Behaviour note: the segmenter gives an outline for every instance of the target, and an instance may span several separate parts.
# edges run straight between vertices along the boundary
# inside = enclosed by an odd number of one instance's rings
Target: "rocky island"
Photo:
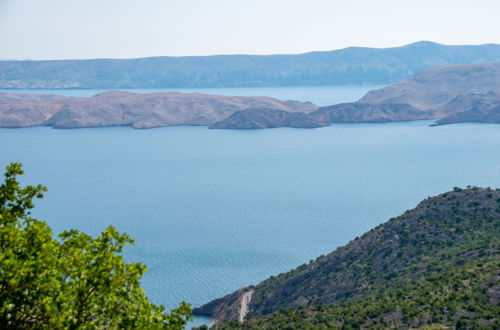
[[[310,102],[282,101],[269,97],[255,96],[251,97],[172,93],[135,93],[120,91],[110,91],[90,97],[67,97],[47,95],[0,93],[0,127],[21,127],[43,125],[59,128],[97,127],[104,126],[130,126],[134,128],[148,128],[177,125],[204,125],[219,129],[253,129],[282,127],[311,128],[327,126],[331,123],[393,122],[397,121],[434,119],[438,125],[467,122],[499,123],[500,63],[455,65],[431,68],[418,73],[413,77],[382,88],[370,91],[357,102],[339,104],[320,108]]]
[[[370,91],[364,97],[359,100],[360,103],[404,103],[409,104],[419,110],[428,112],[438,109],[458,96],[474,93],[487,93],[491,91],[500,93],[500,62],[495,63],[487,63],[441,66],[429,68],[418,73],[413,77],[398,82],[386,87]],[[436,117],[443,114],[439,112],[436,112]]]
[[[422,71],[413,77],[382,88],[370,91],[357,102],[341,104],[326,107],[322,107],[309,115],[314,118],[320,120],[325,120],[331,123],[340,122],[389,122],[409,120],[438,119],[438,124],[465,122],[499,122],[497,117],[491,111],[500,91],[500,63],[486,63],[435,67]],[[476,107],[479,103],[483,104],[480,108]]]
[[[236,97],[200,94],[166,93],[136,93],[117,91],[112,91],[99,94],[92,97],[67,97],[44,95],[0,93],[0,127],[22,127],[42,125],[58,128],[72,128],[114,126],[130,126],[136,128],[147,128],[177,125],[211,125],[228,117],[237,111],[250,108],[263,108],[289,112],[311,112],[319,107],[309,102],[289,101],[282,101],[269,97]]]

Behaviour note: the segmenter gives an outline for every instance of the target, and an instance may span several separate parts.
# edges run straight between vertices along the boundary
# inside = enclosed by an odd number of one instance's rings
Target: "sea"
[[[313,129],[211,130],[204,126],[181,126],[138,130],[127,127],[64,129],[37,127],[17,129],[0,129],[0,165],[3,169],[9,162],[22,162],[26,174],[22,179],[23,184],[44,184],[48,189],[45,198],[37,201],[32,216],[48,222],[55,234],[73,228],[95,235],[111,225],[135,238],[135,245],[127,248],[124,255],[128,262],[142,262],[149,268],[141,284],[153,302],[174,309],[181,300],[197,306],[241,288],[289,270],[332,251],[381,223],[414,207],[423,199],[458,187],[475,186],[500,188],[500,124],[461,124],[431,127],[432,121],[410,121],[383,124],[335,124],[329,127]],[[263,95],[286,99],[309,101],[321,105],[353,101],[375,86],[327,86],[321,87],[246,88],[174,90],[182,92],[199,92],[223,95]],[[8,90],[12,92],[50,93],[71,96],[92,96],[101,90]],[[210,319],[198,317],[192,325],[207,323]],[[158,90],[132,90],[139,92],[150,92]]]

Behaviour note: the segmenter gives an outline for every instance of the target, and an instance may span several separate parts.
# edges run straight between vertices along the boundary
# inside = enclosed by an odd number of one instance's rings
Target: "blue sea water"
[[[197,305],[290,269],[333,250],[381,223],[415,206],[421,199],[461,186],[473,185],[500,187],[500,124],[462,124],[430,128],[430,120],[383,124],[339,124],[317,129],[210,130],[205,127],[171,127],[142,130],[120,127],[60,130],[43,127],[16,129],[0,129],[0,165],[3,169],[9,162],[23,162],[26,173],[24,184],[45,184],[49,190],[43,200],[37,201],[33,215],[48,222],[55,232],[75,227],[94,236],[111,224],[135,238],[135,245],[126,250],[126,259],[145,263],[149,269],[143,280],[143,287],[154,302],[173,308],[181,300]]]
[[[165,92],[198,93],[232,96],[268,96],[277,98],[283,100],[289,100],[308,101],[320,106],[326,106],[339,103],[356,101],[360,98],[368,91],[383,86],[373,85],[348,85],[346,86],[335,86],[285,87],[223,88],[203,88],[159,89],[122,89],[125,91],[142,93]],[[17,93],[54,94],[66,96],[83,97],[89,97],[108,90],[98,89],[52,89],[48,90],[44,89],[0,89],[0,92]]]

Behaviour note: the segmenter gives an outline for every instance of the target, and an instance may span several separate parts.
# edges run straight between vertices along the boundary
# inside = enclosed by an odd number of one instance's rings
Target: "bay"
[[[422,199],[451,189],[471,185],[500,187],[500,126],[492,124],[462,124],[430,128],[431,120],[383,124],[338,124],[318,129],[210,130],[205,127],[170,127],[142,130],[119,127],[59,130],[43,127],[16,129],[0,129],[0,165],[3,169],[9,162],[23,162],[27,175],[22,179],[25,184],[45,184],[49,190],[43,200],[37,201],[33,216],[48,222],[55,232],[75,227],[94,236],[111,224],[136,239],[136,244],[126,250],[126,260],[143,262],[149,267],[142,284],[153,301],[173,308],[182,300],[198,305],[297,266],[330,251],[383,222],[415,206]]]

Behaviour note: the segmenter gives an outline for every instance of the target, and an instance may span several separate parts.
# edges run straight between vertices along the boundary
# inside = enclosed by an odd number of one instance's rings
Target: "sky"
[[[428,40],[446,44],[471,44],[500,43],[500,0],[309,0],[0,0],[0,59],[74,59],[97,58],[130,58],[154,56],[171,56],[233,54],[289,54],[338,49],[350,46],[383,47],[398,46],[422,40]]]

